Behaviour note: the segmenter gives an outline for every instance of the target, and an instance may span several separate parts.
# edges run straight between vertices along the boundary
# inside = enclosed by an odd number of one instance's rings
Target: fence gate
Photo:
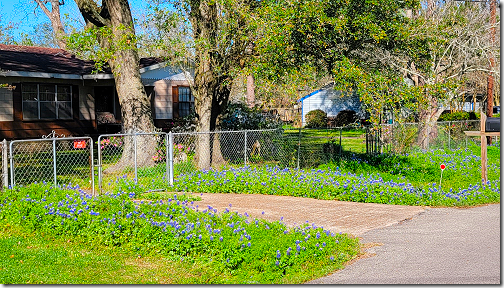
[[[11,176],[10,183],[12,187],[19,185],[27,185],[36,182],[43,182],[54,183],[54,185],[72,184],[72,186],[79,185],[80,188],[92,190],[94,195],[94,175],[93,142],[90,137],[67,137],[59,138],[54,134],[42,139],[16,140],[10,142],[9,152]]]
[[[106,134],[98,136],[98,188],[102,190],[113,184],[119,184],[120,179],[125,179],[132,180],[141,187],[144,187],[149,190],[165,189],[169,183],[168,179],[169,167],[169,155],[167,155],[168,139],[168,134],[163,132],[155,133]]]

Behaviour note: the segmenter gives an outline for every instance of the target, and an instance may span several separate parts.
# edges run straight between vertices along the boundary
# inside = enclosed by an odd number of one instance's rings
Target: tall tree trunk
[[[490,65],[489,69],[490,71],[488,75],[487,84],[487,109],[486,114],[489,118],[493,116],[494,96],[494,81],[493,70],[495,66],[495,59],[493,55],[494,54],[490,54]],[[492,46],[494,46],[496,30],[495,26],[496,24],[496,0],[490,0],[490,22],[491,26],[490,31],[490,38]],[[487,136],[487,141],[488,145],[492,145],[492,137]]]
[[[202,0],[191,3],[190,20],[193,26],[193,37],[197,43],[196,48],[196,66],[194,80],[193,90],[195,97],[195,104],[198,121],[196,128],[197,132],[209,132],[218,130],[220,116],[226,107],[230,92],[227,86],[224,84],[227,80],[225,74],[218,74],[218,71],[227,71],[226,60],[213,49],[217,47],[218,20],[217,5],[215,1],[210,1]],[[214,165],[221,165],[223,158],[220,149],[220,140],[217,134],[203,133],[198,135],[197,139],[196,156],[195,156],[198,168],[203,169],[207,169]]]
[[[436,139],[438,135],[437,120],[443,111],[444,110],[438,107],[438,103],[436,98],[426,94],[427,101],[424,107],[420,107],[419,112],[419,123],[417,143],[422,149],[428,149],[430,144],[431,140]]]
[[[249,108],[253,108],[255,105],[255,93],[254,76],[251,74],[247,76],[247,87],[246,91],[247,103]]]
[[[211,165],[211,135],[209,132],[211,131],[212,97],[213,92],[208,91],[208,83],[204,82],[209,78],[202,77],[203,75],[196,72],[195,75],[194,87],[195,91],[195,102],[196,112],[199,118],[197,123],[196,130],[198,132],[204,132],[197,135],[196,155],[197,167],[201,169],[209,169]]]
[[[117,93],[122,112],[122,117],[124,132],[128,133],[137,132],[154,132],[155,128],[152,117],[151,107],[141,80],[139,70],[139,57],[134,43],[135,33],[130,8],[127,0],[103,0],[100,9],[93,0],[75,0],[88,26],[106,27],[111,29],[112,36],[99,36],[100,47],[108,52],[112,51],[113,55],[108,61],[114,76]],[[155,164],[153,158],[157,145],[156,136],[138,136],[136,140],[137,166],[151,166]],[[115,172],[126,167],[134,166],[135,145],[132,137],[127,137],[124,142],[123,153],[118,163],[114,166],[109,168],[107,172]]]

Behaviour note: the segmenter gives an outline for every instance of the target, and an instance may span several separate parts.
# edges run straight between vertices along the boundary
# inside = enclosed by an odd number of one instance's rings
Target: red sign
[[[440,165],[441,170],[443,170],[447,167],[443,164]]]
[[[81,139],[77,140],[74,140],[73,145],[74,143],[74,148],[77,149],[82,149],[86,148],[86,142],[88,141],[84,140],[80,140]]]

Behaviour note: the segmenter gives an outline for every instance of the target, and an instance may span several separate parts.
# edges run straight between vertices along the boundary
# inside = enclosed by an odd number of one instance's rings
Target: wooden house
[[[39,138],[54,131],[67,136],[93,136],[100,133],[115,133],[121,131],[121,110],[115,88],[114,79],[110,70],[94,73],[95,67],[94,62],[80,59],[63,49],[8,45],[0,45],[0,83],[9,85],[5,88],[0,88],[0,139],[14,139]],[[139,65],[140,74],[147,93],[151,100],[153,116],[156,127],[167,128],[176,118],[187,115],[194,106],[194,98],[189,87],[192,75],[169,66],[159,58],[141,58]]]

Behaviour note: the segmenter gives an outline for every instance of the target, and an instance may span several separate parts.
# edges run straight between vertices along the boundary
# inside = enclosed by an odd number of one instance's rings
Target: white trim
[[[67,79],[90,80],[103,80],[114,79],[113,74],[104,73],[80,75],[76,74],[69,74],[53,73],[39,72],[17,71],[4,71],[0,72],[0,76],[9,77],[22,77],[35,78],[58,79]],[[163,62],[152,65],[139,69],[140,75],[148,71],[155,70],[160,68],[169,67],[165,64],[168,62]],[[189,75],[185,75],[186,80],[189,80],[193,78],[192,75],[188,74]],[[176,76],[180,76],[179,74],[186,74],[182,72],[178,74],[172,75],[171,77]],[[160,80],[171,80],[170,77],[164,79],[157,79]],[[149,78],[141,78],[144,79],[151,79]],[[176,81],[180,79],[176,79]]]
[[[90,74],[81,76],[81,79],[87,80],[92,79],[90,80],[101,79],[114,79],[114,78],[113,74],[107,74],[102,73],[98,74]]]
[[[21,77],[42,78],[51,79],[82,79],[82,76],[75,74],[67,74],[53,73],[37,72],[15,71],[6,71],[0,73],[0,76]]]

